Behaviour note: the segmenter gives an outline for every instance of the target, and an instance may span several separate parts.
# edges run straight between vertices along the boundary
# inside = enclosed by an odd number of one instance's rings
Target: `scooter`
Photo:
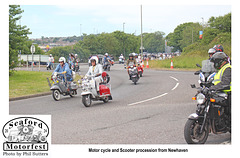
[[[63,78],[61,74],[63,73],[56,72],[55,72],[51,78],[52,82],[52,85],[50,82],[48,78],[47,78],[50,88],[50,89],[52,92],[53,99],[56,101],[59,101],[61,99],[61,95],[65,96],[69,95],[70,97],[74,97],[72,96],[77,95],[77,90],[79,86],[75,83],[77,82],[67,81],[66,79],[66,75],[65,73]],[[75,73],[73,70],[72,75],[73,73],[73,80],[75,77]]]
[[[104,63],[103,67],[104,71],[110,71],[111,64],[109,59],[108,61]]]
[[[143,69],[141,65],[139,63],[137,69],[138,67],[138,73],[141,78],[143,74]]]
[[[139,76],[137,68],[135,66],[131,65],[129,68],[129,72],[130,78],[132,81],[133,83],[134,81],[135,86],[138,81],[140,77]]]
[[[82,99],[82,103],[83,103],[85,107],[90,107],[92,105],[92,101],[104,101],[102,102],[106,103],[110,100],[112,100],[111,91],[111,85],[109,84],[108,83],[109,80],[106,81],[108,82],[104,82],[99,85],[99,95],[97,92],[95,80],[94,81],[95,76],[93,75],[89,76],[85,76],[82,80],[82,94],[81,92]]]
[[[123,58],[119,58],[119,64],[124,64],[124,62],[125,62]]]

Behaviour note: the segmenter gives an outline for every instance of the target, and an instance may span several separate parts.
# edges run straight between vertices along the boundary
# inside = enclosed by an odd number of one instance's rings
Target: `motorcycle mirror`
[[[195,75],[199,75],[200,73],[201,72],[197,71],[193,74]]]
[[[196,64],[196,66],[201,68],[202,67],[198,64]]]
[[[195,84],[191,84],[191,88],[196,88]]]

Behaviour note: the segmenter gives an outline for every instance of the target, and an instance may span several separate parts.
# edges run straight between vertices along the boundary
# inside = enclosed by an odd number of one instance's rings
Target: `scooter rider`
[[[130,65],[136,65],[136,60],[134,58],[134,54],[132,53],[129,54],[129,59],[128,59],[126,64],[127,66],[127,70],[129,77],[129,79],[131,79],[129,73],[129,69]]]
[[[59,63],[53,73],[54,75],[54,72],[62,72],[62,73],[61,77],[62,76],[64,81],[65,81],[63,73],[64,74],[66,74],[66,77],[67,81],[72,81],[72,73],[70,69],[69,68],[68,62],[67,64],[66,61],[65,57],[60,57],[59,59]]]
[[[96,85],[97,92],[99,95],[99,84],[103,82],[102,76],[103,70],[102,71],[102,66],[101,64],[97,64],[98,62],[98,57],[94,56],[93,55],[90,59],[91,65],[93,66],[90,66],[88,72],[87,71],[86,76],[94,75],[96,77],[94,78]]]

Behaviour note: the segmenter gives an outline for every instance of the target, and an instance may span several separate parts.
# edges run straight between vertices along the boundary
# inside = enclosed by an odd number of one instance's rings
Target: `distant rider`
[[[98,64],[98,57],[96,56],[92,56],[90,59],[91,65],[93,66],[90,66],[88,72],[87,71],[86,76],[91,76],[91,75],[95,76],[94,80],[95,80],[97,92],[99,96],[99,84],[103,82],[102,75],[103,71],[102,69],[102,65],[100,64]]]
[[[136,66],[136,63],[137,65],[135,58],[134,60],[134,56],[133,53],[130,53],[129,55],[129,59],[128,59],[126,64],[127,66],[127,70],[129,77],[130,80],[131,78],[129,74],[129,68],[131,65]]]
[[[59,63],[53,73],[54,75],[54,72],[59,72],[63,73],[60,75],[62,76],[64,81],[65,81],[64,76],[65,73],[66,75],[66,77],[67,81],[71,81],[73,80],[72,77],[72,73],[70,69],[69,70],[69,66],[67,62],[66,64],[66,59],[64,57],[60,57],[59,59]]]
[[[48,58],[49,62],[49,63],[48,67],[50,68],[50,71],[52,67],[52,63],[54,63],[54,59],[51,53],[49,56],[49,60]]]

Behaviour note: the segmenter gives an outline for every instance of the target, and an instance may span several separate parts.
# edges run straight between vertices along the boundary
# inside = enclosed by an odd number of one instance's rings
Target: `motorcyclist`
[[[102,75],[103,71],[102,69],[102,65],[100,64],[98,64],[98,57],[94,56],[93,55],[90,59],[91,65],[93,66],[90,66],[88,72],[87,71],[86,76],[90,76],[93,75],[96,77],[94,78],[96,85],[97,92],[99,95],[99,84],[103,82]]]
[[[107,61],[108,63],[108,60],[112,60],[111,59],[108,54],[109,53],[105,53],[105,55],[103,61],[104,65]]]
[[[69,68],[68,62],[67,64],[66,61],[65,57],[60,57],[59,59],[59,63],[56,68],[52,74],[54,74],[54,72],[59,72],[63,73],[60,75],[62,76],[64,81],[65,81],[64,74],[66,74],[66,77],[67,81],[71,81],[73,80],[72,77],[72,73],[70,69]]]
[[[214,91],[222,91],[226,93],[231,92],[231,66],[229,62],[228,64],[228,58],[225,53],[221,52],[217,52],[211,57],[210,61],[214,63],[214,66],[217,71],[218,71],[216,75],[214,77],[214,82],[213,80],[214,85],[209,88],[209,90]]]
[[[216,50],[214,48],[211,48],[208,50],[209,58],[210,59],[214,53],[216,53]]]
[[[130,80],[131,78],[129,74],[129,67],[132,65],[136,66],[137,62],[136,64],[136,61],[134,57],[134,54],[132,53],[129,54],[129,59],[128,59],[126,64],[127,66],[127,70],[129,77]]]
[[[214,53],[219,52],[223,52],[227,57],[227,59],[228,63],[231,64],[231,61],[229,57],[228,57],[229,56],[225,54],[227,53],[224,53],[224,49],[222,45],[218,44],[216,46],[215,44],[213,48],[217,51]]]

